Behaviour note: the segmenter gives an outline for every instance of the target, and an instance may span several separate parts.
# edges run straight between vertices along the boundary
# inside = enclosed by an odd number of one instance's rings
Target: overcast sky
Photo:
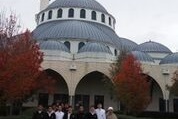
[[[106,8],[108,12],[114,16],[116,20],[116,33],[121,37],[127,38],[139,44],[150,40],[153,41],[158,42],[166,46],[172,50],[174,52],[178,52],[178,0],[96,0],[100,3]],[[35,18],[35,14],[39,12],[39,6],[40,0],[0,0],[0,10],[6,11],[6,15],[9,11],[14,11],[20,19],[20,22],[23,28],[27,28],[31,30],[32,30],[36,27]]]

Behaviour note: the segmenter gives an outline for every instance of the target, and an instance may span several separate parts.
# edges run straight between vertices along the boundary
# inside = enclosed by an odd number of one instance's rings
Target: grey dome
[[[147,42],[146,42],[139,45],[134,49],[136,51],[140,51],[150,53],[173,53],[169,50],[171,49],[169,49],[165,46],[159,43],[151,41]]]
[[[73,20],[67,20],[65,21],[55,21],[42,24],[37,27],[33,32],[33,37],[38,40],[53,39],[63,39],[61,40],[68,39],[83,39],[87,41],[92,41],[101,42],[106,44],[110,44],[114,46],[118,49],[119,49],[120,45],[120,41],[118,36],[117,35],[112,29],[108,27],[97,23],[81,21]]]
[[[44,41],[40,43],[40,49],[45,50],[59,50],[67,52],[70,52],[68,48],[62,43],[57,41]]]
[[[132,51],[131,54],[133,54],[133,55],[137,60],[145,62],[154,62],[154,60],[147,54],[143,52],[137,51]]]
[[[78,53],[89,52],[101,52],[105,53],[112,54],[112,53],[109,48],[109,47],[106,46],[100,43],[87,43],[86,45],[81,48],[78,52]]]
[[[131,51],[136,47],[139,45],[134,42],[128,39],[124,38],[122,38],[120,37],[121,42],[122,44],[122,48],[125,50]]]
[[[106,9],[99,3],[97,1],[93,0],[57,0],[55,1],[48,6],[46,10],[55,8],[66,7],[76,7],[90,9],[99,11],[105,13],[107,13]]]
[[[178,64],[178,52],[176,53],[174,53],[167,56],[163,59],[162,60],[160,63],[161,64]]]

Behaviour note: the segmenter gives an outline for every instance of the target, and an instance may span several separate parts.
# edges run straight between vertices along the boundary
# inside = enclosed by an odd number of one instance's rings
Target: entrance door
[[[104,109],[104,96],[102,95],[95,95],[94,99],[95,107],[97,107],[97,104],[100,103],[101,103]]]
[[[174,112],[178,112],[178,99],[174,99],[173,101],[174,105],[173,104],[174,108]]]
[[[57,103],[56,102],[64,103],[68,103],[69,98],[68,100],[69,96],[66,94],[54,94],[54,97],[53,102]]]
[[[159,101],[159,108],[160,112],[165,112],[165,100],[162,98],[160,98]]]
[[[40,104],[44,106],[45,107],[49,106],[48,105],[48,101],[49,95],[46,93],[39,93],[38,105],[39,104]]]
[[[81,105],[83,105],[85,110],[88,111],[89,109],[89,104],[90,96],[88,95],[75,95],[75,109],[79,109],[77,108]]]

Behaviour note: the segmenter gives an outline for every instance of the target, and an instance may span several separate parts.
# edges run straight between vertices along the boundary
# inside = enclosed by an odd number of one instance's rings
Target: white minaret
[[[49,1],[51,0],[40,0],[40,11],[45,10],[43,9],[47,8],[48,4],[49,6]]]

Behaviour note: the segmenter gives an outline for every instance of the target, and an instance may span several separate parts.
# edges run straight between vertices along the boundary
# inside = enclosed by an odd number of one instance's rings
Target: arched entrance
[[[105,78],[105,81],[107,76],[100,72],[96,71],[94,71],[84,76],[80,81],[76,88],[75,93],[75,102],[74,100],[75,106],[80,105],[78,104],[84,105],[85,109],[88,110],[90,104],[91,105],[95,105],[95,107],[98,103],[102,103],[104,108],[107,108],[108,106],[112,106],[116,108],[117,106],[116,102],[114,102],[113,98],[109,93],[108,89],[105,85],[104,80]],[[108,77],[107,80],[110,80]]]
[[[69,93],[67,84],[62,76],[57,72],[51,69],[45,69],[47,70],[43,70],[47,73],[47,75],[56,80],[56,82],[54,86],[56,87],[56,89],[52,95],[45,92],[41,92],[40,90],[38,98],[38,104],[41,104],[45,106],[52,105],[50,104],[58,102],[61,103],[68,103],[69,100],[68,91]]]
[[[155,79],[154,79],[150,76],[146,74],[143,75],[146,75],[148,80],[150,83],[150,93],[151,101],[146,110],[147,111],[159,111],[164,112],[166,109],[166,105],[165,101],[163,97],[163,93],[160,86],[159,85],[156,81]]]

